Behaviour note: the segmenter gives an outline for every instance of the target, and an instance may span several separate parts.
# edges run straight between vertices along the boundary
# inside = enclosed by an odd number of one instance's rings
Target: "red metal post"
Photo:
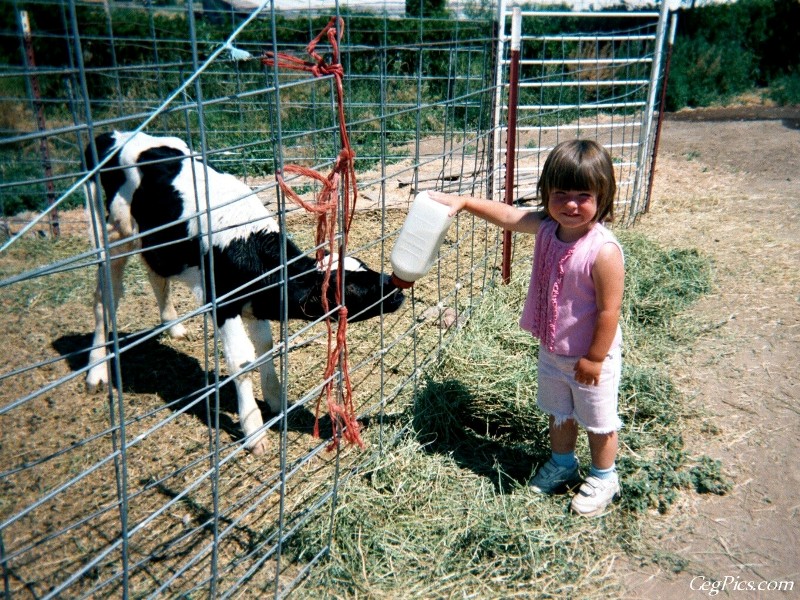
[[[508,103],[507,136],[507,143],[504,202],[509,205],[513,204],[515,184],[515,163],[517,116],[519,77],[521,34],[521,11],[519,7],[514,7],[512,17],[512,39],[510,49],[510,65]],[[504,230],[503,234],[502,265],[502,283],[509,284],[511,276],[511,255],[512,237],[510,231]]]
[[[35,72],[35,62],[29,18],[26,11],[20,11],[20,25],[22,30],[25,52],[26,64],[37,122],[37,127],[40,132],[45,132],[47,129],[39,82]],[[52,206],[56,199],[56,195],[52,177],[52,169],[48,146],[47,137],[43,136],[40,139],[40,152],[46,183],[48,204]],[[58,212],[57,206],[51,210],[50,219],[50,230],[53,237],[58,237],[60,232]]]

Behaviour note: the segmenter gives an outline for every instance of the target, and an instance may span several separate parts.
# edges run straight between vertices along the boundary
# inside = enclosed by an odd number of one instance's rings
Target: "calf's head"
[[[325,256],[313,275],[314,282],[307,288],[307,293],[298,302],[305,318],[319,318],[325,314],[322,303],[321,289],[328,262],[332,262],[330,282],[327,293],[328,304],[331,309],[336,306],[336,290],[340,284],[340,276],[344,279],[344,303],[347,308],[349,322],[355,322],[394,312],[400,308],[405,298],[403,292],[393,284],[389,275],[372,270],[361,261],[349,256],[343,261],[339,261],[337,255]]]

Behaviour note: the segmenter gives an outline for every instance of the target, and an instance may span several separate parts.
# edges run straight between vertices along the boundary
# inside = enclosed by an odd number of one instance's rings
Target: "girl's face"
[[[580,238],[593,227],[597,210],[597,197],[594,192],[586,190],[569,190],[553,189],[550,194],[548,202],[548,211],[551,217],[559,223],[558,236],[562,241],[574,241]]]

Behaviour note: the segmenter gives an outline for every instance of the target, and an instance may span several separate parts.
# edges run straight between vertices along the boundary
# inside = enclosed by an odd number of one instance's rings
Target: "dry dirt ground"
[[[720,460],[734,488],[725,496],[688,494],[664,516],[658,518],[653,530],[645,532],[660,558],[648,564],[625,563],[620,570],[627,589],[626,598],[661,599],[714,597],[713,585],[724,591],[719,598],[800,598],[800,533],[797,526],[800,507],[800,439],[798,355],[800,336],[800,224],[797,217],[800,178],[800,109],[775,120],[715,121],[713,113],[671,116],[664,123],[651,211],[636,226],[665,245],[697,248],[713,259],[715,269],[714,291],[691,310],[711,327],[692,350],[666,366],[699,415],[684,436],[689,455],[707,455]],[[793,582],[794,591],[776,591],[777,582]],[[747,589],[772,586],[772,592]]]

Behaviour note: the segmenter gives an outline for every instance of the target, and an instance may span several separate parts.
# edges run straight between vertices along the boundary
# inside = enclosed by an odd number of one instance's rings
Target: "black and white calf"
[[[98,136],[94,144],[99,161],[112,157],[100,173],[100,183],[105,193],[108,236],[112,246],[111,279],[115,308],[123,293],[122,274],[129,254],[140,248],[164,323],[174,322],[167,331],[176,339],[186,335],[170,297],[170,283],[176,279],[187,284],[202,303],[213,297],[217,299],[216,322],[229,372],[240,372],[273,347],[270,321],[283,317],[279,226],[250,188],[233,176],[221,173],[192,156],[188,146],[178,138],[114,132]],[[345,297],[350,322],[396,311],[405,299],[387,275],[370,270],[360,261],[346,258]],[[286,250],[288,317],[313,321],[324,315],[322,300],[323,267],[288,240]],[[240,420],[248,448],[257,455],[267,450],[262,417],[255,400],[249,373],[235,377]],[[86,383],[91,390],[108,384],[101,269],[95,296],[95,333]],[[272,412],[280,410],[280,387],[272,360],[266,360],[260,368],[262,391]],[[332,309],[336,306],[334,295],[341,266],[335,258],[327,298]],[[96,164],[91,146],[86,148],[86,161],[90,168]]]

